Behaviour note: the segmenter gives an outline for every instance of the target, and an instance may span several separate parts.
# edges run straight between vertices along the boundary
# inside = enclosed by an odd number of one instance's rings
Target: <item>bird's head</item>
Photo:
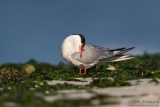
[[[76,52],[77,51],[78,51],[80,55],[80,57],[82,57],[83,49],[83,48],[85,45],[85,37],[81,34],[72,34],[71,37],[73,37],[74,40],[73,44]]]
[[[81,43],[80,42],[79,48],[80,58],[82,56],[83,48],[85,45],[85,37],[81,34],[79,34]]]

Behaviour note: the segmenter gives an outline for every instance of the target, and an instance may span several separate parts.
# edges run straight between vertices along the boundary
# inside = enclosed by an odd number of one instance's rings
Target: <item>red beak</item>
[[[80,45],[79,48],[80,57],[82,57],[82,47]]]

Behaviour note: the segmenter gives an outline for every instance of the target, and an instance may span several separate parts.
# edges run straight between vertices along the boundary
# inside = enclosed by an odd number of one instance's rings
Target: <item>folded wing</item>
[[[94,46],[90,45],[85,45],[83,49],[82,57],[79,56],[81,55],[77,52],[75,52],[69,55],[69,58],[73,64],[79,66],[79,65],[86,66],[89,68],[99,62],[113,62],[118,61],[125,60],[133,58],[133,56],[129,54],[125,55],[123,54],[133,49],[135,47],[127,48],[122,48],[114,49],[110,49],[106,47],[99,46],[93,45]]]

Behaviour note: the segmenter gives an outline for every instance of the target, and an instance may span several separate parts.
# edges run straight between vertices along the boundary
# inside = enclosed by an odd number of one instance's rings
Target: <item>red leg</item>
[[[81,72],[81,69],[79,69],[79,74],[83,74]]]
[[[86,66],[84,66],[84,74],[86,74],[86,70],[87,70]]]

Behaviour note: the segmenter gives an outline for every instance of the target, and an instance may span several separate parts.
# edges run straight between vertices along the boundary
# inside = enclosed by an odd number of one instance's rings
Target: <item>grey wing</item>
[[[106,52],[104,52],[104,53],[101,57],[100,59],[104,59],[113,57],[118,56],[120,56],[129,51],[133,49],[134,48],[136,47],[127,48],[123,47],[125,48],[111,49],[106,50]]]
[[[97,45],[92,45],[92,46],[97,52],[101,52],[102,53],[106,52],[109,48]]]
[[[98,47],[96,48],[93,46],[89,45],[85,45],[83,49],[83,52],[81,58],[79,52],[75,52],[71,54],[70,54],[69,58],[73,64],[79,66],[80,65],[84,65],[88,67],[88,68],[94,65],[98,62],[100,57],[101,57],[103,53],[99,51],[102,51],[102,48],[101,50],[99,46],[99,50]]]
[[[121,57],[121,58],[126,57],[124,58],[128,57],[129,59],[128,55],[125,55],[123,54],[133,49],[134,48],[136,47],[126,48],[125,46],[124,48],[110,49],[106,47],[94,45],[92,46],[97,54],[100,55],[98,60],[100,61],[104,60],[103,61],[107,59],[107,61],[109,57],[110,59],[114,57],[114,59]],[[130,58],[134,58],[130,55],[129,54]]]
[[[84,65],[90,67],[94,65],[98,62],[100,61],[104,61],[109,58],[121,56],[123,56],[123,54],[133,49],[135,47],[127,48],[123,47],[125,48],[111,49],[110,49],[106,47],[99,46],[93,45],[94,46],[89,45],[85,45],[83,49],[82,57],[79,56],[81,55],[77,52],[72,53],[69,57],[69,58],[72,62],[73,64],[78,66],[80,65]]]

